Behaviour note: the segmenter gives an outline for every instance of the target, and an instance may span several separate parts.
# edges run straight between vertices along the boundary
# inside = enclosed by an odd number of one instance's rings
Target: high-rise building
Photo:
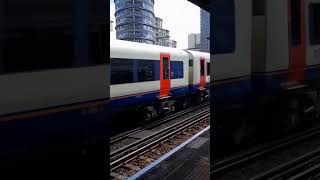
[[[154,0],[114,0],[115,4],[116,30],[116,38],[118,39],[138,42],[170,47],[176,47],[177,43],[176,41],[170,39],[169,30],[162,28],[162,24],[163,20],[161,18],[155,17],[154,12]]]
[[[169,40],[169,47],[176,48],[177,46],[177,41],[170,39]]]
[[[156,39],[156,43],[155,43],[156,45],[165,46],[169,46],[169,40],[170,36],[169,34],[169,30],[165,29],[162,28],[162,24],[163,20],[161,18],[157,17],[155,17],[155,27]]]
[[[200,26],[201,24],[200,31],[201,36],[200,51],[203,52],[210,52],[210,13],[202,9],[201,8],[200,17]]]
[[[196,34],[194,33],[192,33],[188,35],[188,49],[190,50],[199,51],[200,49],[201,41],[200,37],[201,37],[200,33]]]
[[[151,44],[155,44],[156,40],[156,37],[154,29],[155,24],[154,5],[154,0],[114,0],[115,4],[116,29],[116,33],[117,39],[126,40],[145,43]]]
[[[155,27],[156,39],[156,43],[154,44],[162,46],[172,47],[176,48],[177,44],[177,42],[173,40],[170,39],[170,31],[162,28],[162,24],[163,20],[161,18],[157,17],[155,17]]]

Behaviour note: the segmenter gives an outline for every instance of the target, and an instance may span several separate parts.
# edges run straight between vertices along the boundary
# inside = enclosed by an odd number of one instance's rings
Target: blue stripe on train
[[[141,105],[151,103],[158,99],[159,93],[159,91],[156,91],[152,92],[147,92],[143,94],[139,95],[133,95],[126,97],[115,99],[111,99],[110,106],[112,107],[112,111],[115,112],[120,111],[128,107],[138,106]],[[171,89],[170,92],[172,97],[174,98],[186,96],[189,93],[194,93],[198,90],[199,84],[197,85],[185,86]],[[205,87],[209,87],[209,83],[207,83]]]
[[[320,75],[319,77],[320,73],[320,67],[316,68],[314,68],[305,70],[305,78],[306,80],[310,80],[319,79]]]
[[[20,119],[0,123],[0,153],[4,153],[8,152],[12,153],[17,152],[26,152],[34,150],[37,148],[43,148],[53,144],[54,143],[58,143],[80,141],[91,136],[107,137],[109,124],[108,115],[109,104],[104,104],[103,108],[99,108],[98,112],[89,113],[83,109],[80,109],[50,114],[43,116]]]
[[[210,88],[211,103],[213,103],[216,108],[214,109],[222,108],[233,105],[234,104],[238,104],[244,102],[246,98],[247,98],[251,91],[251,84],[250,79],[243,79],[245,80],[241,80],[228,83],[219,84],[215,85],[211,85]]]
[[[110,105],[112,108],[112,112],[115,112],[120,111],[128,107],[138,106],[141,105],[151,103],[158,99],[159,93],[159,91],[154,91],[156,92],[146,92],[145,94],[139,95],[134,95],[127,97],[116,99],[111,99],[110,104]],[[175,88],[170,90],[171,96],[174,98],[184,96],[188,93],[188,87],[186,86],[182,87]]]

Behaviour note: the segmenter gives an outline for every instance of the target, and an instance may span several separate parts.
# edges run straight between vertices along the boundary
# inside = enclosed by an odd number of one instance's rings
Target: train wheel
[[[292,99],[289,103],[289,110],[287,114],[287,118],[288,119],[284,120],[284,133],[287,133],[291,131],[297,127],[301,122],[301,115],[300,110],[301,104],[299,100],[297,99]]]
[[[190,99],[189,98],[185,98],[185,99],[182,106],[184,110],[185,109],[190,107]]]
[[[173,112],[174,114],[175,110],[176,110],[174,105],[172,105],[170,110],[172,114]]]
[[[142,122],[149,122],[153,119],[153,115],[152,111],[148,109],[144,109],[142,112]]]

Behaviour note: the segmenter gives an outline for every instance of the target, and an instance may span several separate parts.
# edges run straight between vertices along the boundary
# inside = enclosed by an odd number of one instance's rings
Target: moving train
[[[258,0],[246,0],[242,1],[230,0],[223,1],[217,0],[212,9],[211,22],[211,42],[212,46],[211,63],[212,77],[210,89],[216,119],[212,119],[216,124],[214,133],[221,134],[221,137],[228,136],[238,143],[242,142],[253,131],[263,130],[269,134],[278,127],[283,127],[286,131],[298,126],[302,123],[317,118],[319,113],[320,71],[320,0],[270,0],[266,1]],[[249,118],[239,118],[241,113],[247,115]]]
[[[210,57],[209,53],[205,53],[147,44],[118,40],[110,41],[111,74],[110,97],[110,106],[112,109],[112,113],[122,112],[129,109],[133,109],[139,112],[142,116],[143,120],[148,121],[156,118],[160,115],[166,114],[174,111],[178,108],[184,108],[188,106],[193,102],[202,102],[209,99],[210,65]]]
[[[77,2],[71,3],[59,0],[52,3],[33,0],[28,3],[3,3],[6,13],[0,13],[1,27],[0,34],[1,38],[0,47],[0,152],[0,165],[2,172],[6,172],[6,168],[14,170],[24,163],[29,163],[25,168],[37,164],[35,156],[45,155],[46,159],[49,153],[70,152],[75,156],[85,149],[87,153],[81,157],[86,158],[89,153],[88,147],[97,142],[97,138],[107,129],[106,112],[109,96],[109,89],[104,86],[108,78],[106,74],[107,70],[105,49],[109,47],[106,38],[108,32],[104,31],[105,21],[100,19],[104,16],[105,10],[102,6],[98,12],[96,2],[89,1],[83,4]],[[95,15],[89,18],[89,14],[79,15],[69,10],[68,7],[72,7],[88,9],[88,2],[90,5],[90,9],[95,8]],[[46,167],[45,162],[39,166]],[[17,10],[23,7],[23,11]],[[20,171],[16,170],[13,175]],[[82,19],[88,17],[87,21]]]

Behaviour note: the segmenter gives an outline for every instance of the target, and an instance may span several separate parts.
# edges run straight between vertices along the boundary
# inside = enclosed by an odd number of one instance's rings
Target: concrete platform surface
[[[178,180],[182,179],[193,180],[210,180],[210,129],[193,140],[187,145],[160,163],[155,167],[147,173],[140,177],[139,179],[154,180]]]

